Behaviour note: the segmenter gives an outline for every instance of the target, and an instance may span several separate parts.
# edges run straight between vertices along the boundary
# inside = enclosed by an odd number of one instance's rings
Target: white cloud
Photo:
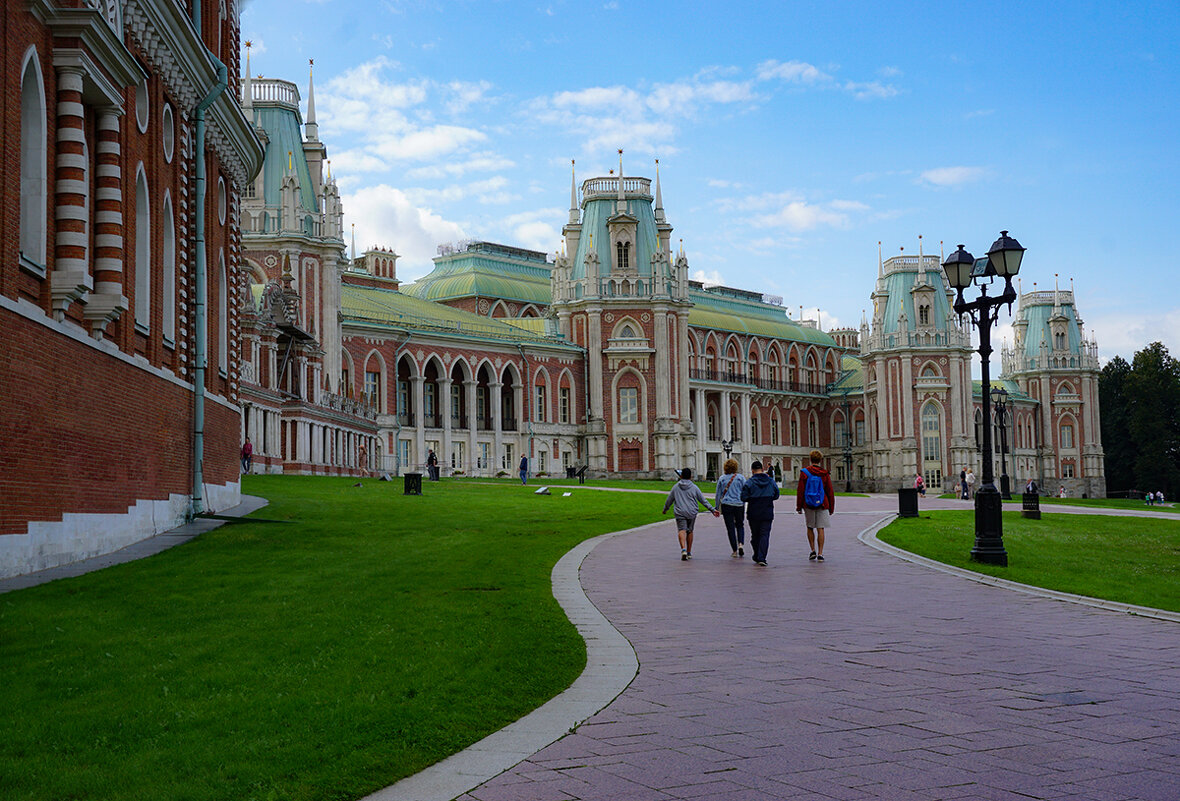
[[[531,249],[547,253],[554,253],[561,244],[560,222],[565,219],[566,211],[554,208],[543,208],[536,210],[518,213],[507,216],[497,224],[497,230],[511,230],[516,244]]]
[[[917,182],[942,187],[954,187],[980,180],[989,174],[989,169],[982,167],[962,166],[929,169],[921,173]]]
[[[714,286],[723,284],[722,277],[719,272],[715,270],[711,271],[697,270],[691,274],[691,279],[697,281],[701,282],[706,286]]]
[[[754,221],[756,225],[767,227],[784,227],[793,231],[807,231],[822,225],[840,228],[848,227],[850,223],[847,214],[821,206],[809,204],[803,201],[793,201],[784,205],[776,212],[756,217]]]
[[[1100,356],[1104,362],[1118,355],[1130,363],[1135,353],[1155,341],[1163,342],[1173,357],[1180,357],[1180,307],[1160,312],[1136,313],[1085,314],[1087,336],[1097,337]]]
[[[857,100],[876,99],[883,99],[895,96],[900,92],[894,86],[876,81],[862,82],[846,81],[843,86],[844,90],[850,92]]]
[[[447,88],[454,94],[448,105],[448,112],[457,115],[465,113],[470,106],[486,97],[487,93],[493,86],[490,82],[482,80],[476,83],[459,81],[453,81],[447,84]]]
[[[438,164],[414,168],[405,172],[405,177],[412,180],[435,179],[440,179],[448,177],[459,177],[470,172],[488,172],[502,170],[516,166],[514,162],[500,155],[490,152],[473,153],[470,158],[462,161],[448,161]]]
[[[382,184],[360,189],[342,198],[350,223],[355,224],[357,246],[358,250],[374,245],[393,247],[402,257],[399,263],[399,277],[405,282],[429,272],[438,244],[467,238],[461,224],[446,219],[429,209],[417,205],[401,190]]]
[[[763,81],[778,79],[791,83],[804,84],[815,84],[830,81],[832,77],[809,63],[794,60],[783,63],[773,59],[762,62],[758,65],[756,73],[758,79]]]
[[[894,66],[883,66],[878,71],[878,75],[888,78],[891,77],[898,77],[904,74],[901,69]]]

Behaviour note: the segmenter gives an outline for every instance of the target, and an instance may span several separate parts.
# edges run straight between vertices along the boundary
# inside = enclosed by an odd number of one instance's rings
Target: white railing
[[[582,188],[583,199],[589,199],[593,197],[612,196],[617,196],[619,188],[619,178],[615,177],[589,179],[584,182]],[[651,199],[650,180],[646,178],[630,177],[623,177],[621,182],[625,197],[638,195],[647,199]]]
[[[279,79],[254,78],[251,82],[252,92],[252,101],[257,102],[261,101],[278,102],[298,107],[300,97],[298,88],[294,83]]]

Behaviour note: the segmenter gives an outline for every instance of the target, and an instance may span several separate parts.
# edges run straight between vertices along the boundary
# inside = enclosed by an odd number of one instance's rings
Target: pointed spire
[[[313,79],[313,68],[314,60],[309,58],[309,77],[308,92],[307,115],[305,126],[306,136],[308,141],[318,141],[318,126],[316,122]]]
[[[654,211],[656,222],[665,222],[666,219],[663,207],[661,186],[659,172],[659,161],[657,157],[655,160],[656,184],[655,207]]]
[[[579,212],[577,198],[575,167],[575,160],[571,159],[571,194],[568,224],[577,224],[579,221]]]
[[[356,251],[355,228],[355,223],[351,223],[352,241],[352,261],[355,261],[356,257]]]
[[[1057,315],[1061,313],[1060,304],[1060,300],[1058,282],[1058,273],[1054,273],[1054,315]]]
[[[879,278],[883,278],[884,276],[883,266],[882,243],[880,240],[878,244]]]
[[[326,159],[327,179],[330,183],[331,179],[331,164],[330,159]]]
[[[919,261],[918,259],[920,282],[923,284],[927,283],[926,268],[923,255],[923,239],[922,235],[918,235],[919,255]]]
[[[245,42],[246,54],[246,67],[242,87],[242,100],[241,104],[244,109],[252,109],[253,105],[252,96],[252,81],[250,71],[250,53],[252,46],[252,41],[248,40]],[[250,116],[252,123],[252,113]]]
[[[616,209],[617,213],[624,213],[626,210],[626,204],[623,185],[623,171],[622,160],[623,148],[618,148],[619,160],[619,166],[617,188],[617,202]]]

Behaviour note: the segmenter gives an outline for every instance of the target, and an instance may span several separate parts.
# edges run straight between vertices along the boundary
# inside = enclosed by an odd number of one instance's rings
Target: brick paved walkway
[[[590,598],[635,647],[641,670],[626,692],[570,735],[460,798],[465,801],[603,799],[959,799],[1080,799],[1110,801],[1180,799],[1180,625],[1018,594],[910,564],[856,542],[856,534],[892,510],[889,499],[843,499],[829,535],[826,564],[808,563],[801,517],[779,511],[766,568],[730,558],[721,522],[702,515],[692,562],[681,563],[673,527],[605,540],[583,562],[582,581]],[[966,507],[954,502],[923,502],[923,506]]]

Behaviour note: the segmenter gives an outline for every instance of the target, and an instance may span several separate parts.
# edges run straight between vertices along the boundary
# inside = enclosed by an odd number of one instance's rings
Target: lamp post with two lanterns
[[[960,245],[942,264],[949,283],[957,294],[953,309],[960,316],[967,315],[979,332],[980,343],[977,351],[981,357],[983,440],[982,484],[975,497],[975,542],[970,555],[972,560],[1006,567],[1009,559],[1002,540],[1002,498],[995,485],[992,460],[991,391],[990,379],[991,329],[998,319],[999,308],[1007,303],[1010,312],[1012,302],[1018,297],[1011,280],[1018,274],[1025,249],[1003,230],[984,258],[977,260]],[[1003,293],[994,296],[988,295],[988,288],[998,276],[1004,280]],[[981,296],[971,302],[964,299],[964,290],[973,285],[978,287]]]
[[[1003,386],[992,388],[992,397],[995,408],[996,422],[999,428],[1001,464],[1000,489],[1002,500],[1011,500],[1010,478],[1006,468],[1007,439],[1006,435],[1007,425],[1007,413],[1009,409],[1009,393]]]

